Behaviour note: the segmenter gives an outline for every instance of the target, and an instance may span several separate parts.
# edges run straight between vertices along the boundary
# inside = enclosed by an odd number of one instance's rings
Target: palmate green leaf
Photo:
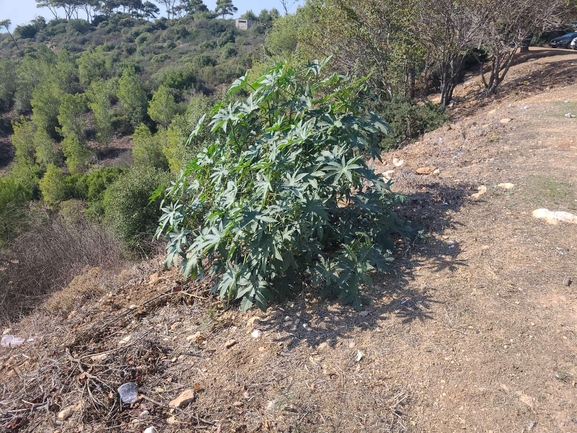
[[[156,239],[165,231],[167,227],[171,227],[173,230],[177,230],[178,227],[184,218],[184,214],[182,211],[183,205],[177,202],[175,203],[171,203],[166,207],[162,207],[161,209],[163,212],[159,220],[159,227],[155,236]]]
[[[204,126],[204,122],[206,117],[205,113],[199,120],[195,128],[191,133],[187,141],[187,145],[190,146],[191,143],[193,138],[197,136],[200,133]]]
[[[246,72],[244,75],[236,79],[232,84],[228,91],[228,95],[235,93],[240,90],[244,88],[248,83],[247,79],[248,75]]]
[[[355,157],[349,161],[345,160],[345,156],[343,156],[340,162],[335,161],[329,162],[325,168],[329,174],[328,173],[328,177],[334,176],[333,183],[337,183],[343,175],[350,182],[354,181],[352,180],[353,171],[362,168],[362,166],[356,163],[361,157]]]
[[[149,198],[149,203],[148,201],[149,206],[151,204],[157,199],[162,196],[163,193],[165,188],[165,184],[163,182],[153,193]]]

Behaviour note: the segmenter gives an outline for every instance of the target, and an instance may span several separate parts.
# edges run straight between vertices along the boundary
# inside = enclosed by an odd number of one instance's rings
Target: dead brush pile
[[[390,349],[370,342],[370,331],[389,313],[388,306],[377,307],[371,316],[360,315],[352,309],[300,297],[293,303],[264,314],[260,312],[241,313],[234,307],[220,302],[209,293],[214,281],[182,283],[174,271],[159,273],[159,262],[140,264],[117,278],[117,289],[83,302],[63,303],[58,299],[56,310],[38,310],[9,331],[15,335],[35,338],[17,347],[0,349],[0,384],[2,388],[0,430],[12,433],[87,431],[141,432],[152,425],[164,433],[185,431],[258,432],[321,431],[365,431],[366,427],[374,427],[373,432],[405,432],[404,408],[409,396],[403,387],[391,382],[382,361]],[[139,385],[139,397],[133,404],[122,404],[117,388],[128,381]],[[194,394],[193,402],[174,408],[170,403],[184,391]],[[98,271],[88,267],[84,276],[78,278],[70,285],[91,284]],[[74,305],[72,311],[60,307]]]
[[[119,427],[130,420],[133,414],[123,409],[117,391],[118,385],[128,382],[144,383],[145,378],[162,372],[169,352],[153,329],[144,329],[119,342],[115,337],[135,328],[138,318],[153,312],[174,297],[171,289],[167,293],[155,294],[137,307],[119,305],[113,296],[123,297],[141,281],[137,276],[144,265],[138,265],[131,274],[126,272],[120,275],[119,280],[129,279],[116,293],[109,292],[94,303],[88,302],[87,294],[96,286],[100,271],[96,268],[86,268],[83,274],[74,278],[70,285],[50,298],[46,304],[47,315],[39,312],[28,317],[19,326],[24,331],[40,330],[42,335],[30,335],[32,341],[3,353],[0,371],[2,378],[2,410],[0,414],[0,431],[21,432],[51,431],[65,420],[76,421],[79,425],[97,423],[110,427]],[[156,410],[161,412],[166,409],[161,403],[156,403]],[[104,291],[96,289],[90,295],[102,295]]]

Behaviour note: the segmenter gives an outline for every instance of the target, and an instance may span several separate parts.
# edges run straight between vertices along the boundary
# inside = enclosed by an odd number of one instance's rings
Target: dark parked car
[[[553,48],[568,48],[573,39],[577,38],[577,32],[572,32],[561,36],[554,38],[549,41],[549,46]]]

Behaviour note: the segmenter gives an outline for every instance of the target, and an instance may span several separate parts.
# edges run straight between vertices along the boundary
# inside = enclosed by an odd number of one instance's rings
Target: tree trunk
[[[520,48],[520,53],[524,53],[529,52],[530,43],[531,43],[533,36],[533,34],[531,33],[525,37],[521,43]]]
[[[406,67],[406,71],[405,96],[408,99],[413,99],[415,92],[416,70],[415,65],[416,64],[412,63]]]
[[[8,33],[10,36],[17,49],[20,50],[20,49],[16,41],[11,32],[7,29]]]

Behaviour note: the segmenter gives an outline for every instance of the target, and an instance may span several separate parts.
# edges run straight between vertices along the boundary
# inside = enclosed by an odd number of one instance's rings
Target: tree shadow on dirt
[[[520,53],[515,56],[512,66],[548,57],[553,59],[544,66],[543,64],[516,78],[511,79],[511,72],[505,77],[505,81],[498,87],[497,92],[493,95],[485,97],[477,90],[470,90],[464,98],[464,102],[476,102],[471,105],[462,103],[457,105],[459,109],[458,118],[464,118],[475,115],[479,111],[500,101],[509,98],[514,95],[524,98],[549,91],[555,88],[574,84],[577,77],[577,72],[574,59],[558,60],[563,56],[571,56],[577,53],[573,50],[550,50],[530,51],[526,53]]]
[[[436,288],[430,286],[416,287],[412,283],[415,279],[415,271],[422,268],[429,268],[434,272],[453,271],[468,264],[460,260],[461,248],[457,241],[443,235],[447,229],[455,228],[457,224],[452,217],[476,190],[472,185],[462,184],[454,187],[432,182],[419,185],[419,190],[406,195],[407,200],[398,210],[400,215],[411,220],[416,227],[422,230],[417,238],[400,246],[397,257],[389,274],[375,274],[373,278],[374,286],[368,290],[363,298],[363,311],[355,311],[351,306],[343,306],[337,301],[328,301],[310,294],[301,294],[294,302],[278,306],[270,319],[258,326],[262,330],[277,334],[276,342],[282,343],[283,350],[291,350],[304,342],[314,348],[324,343],[333,347],[353,332],[376,330],[385,332],[393,324],[405,325],[417,321],[425,324],[434,317],[435,305],[440,303],[435,297]]]

